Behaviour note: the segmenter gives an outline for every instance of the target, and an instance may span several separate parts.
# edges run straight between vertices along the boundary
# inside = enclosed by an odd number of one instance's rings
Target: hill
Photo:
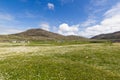
[[[92,39],[100,39],[98,40],[102,39],[109,40],[117,42],[120,42],[120,31],[117,32],[105,34],[102,34],[92,37]]]
[[[28,30],[27,31],[15,34],[12,34],[12,36],[17,36],[21,37],[25,39],[32,40],[52,40],[61,39],[62,38],[63,40],[64,36],[56,33],[51,32],[41,29],[30,29]]]
[[[36,41],[41,40],[86,40],[88,39],[83,37],[70,35],[71,36],[66,36],[51,32],[41,29],[29,29],[29,30],[19,33],[7,35],[1,35],[0,38],[1,41],[16,40],[28,40],[32,41],[30,40],[34,41],[32,40],[38,40]]]

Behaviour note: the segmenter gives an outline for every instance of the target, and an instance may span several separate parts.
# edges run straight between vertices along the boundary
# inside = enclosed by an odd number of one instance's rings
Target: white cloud
[[[88,19],[88,20],[82,23],[81,26],[82,26],[86,27],[96,23],[96,20],[90,19]]]
[[[112,17],[114,15],[120,15],[120,3],[116,4],[118,5],[111,7],[113,8],[109,10],[103,15],[106,17]]]
[[[83,31],[79,32],[79,36],[80,35],[88,37],[91,37],[99,34],[110,33],[117,31],[120,31],[120,3],[115,6],[111,8],[113,9],[108,10],[104,15],[105,18],[99,23],[101,24],[97,24],[93,26],[87,28]]]
[[[7,29],[1,32],[0,34],[5,34],[3,35],[9,34],[13,34],[18,33],[24,31],[22,30],[16,29],[12,28],[14,29],[10,28],[12,29]]]
[[[88,4],[86,7],[86,9],[89,15],[91,16],[92,15],[93,16],[99,14],[101,13],[99,12],[102,12],[108,8],[108,6],[110,6],[111,1],[107,0],[90,0],[89,6]]]
[[[69,26],[68,24],[64,23],[60,25],[59,28],[58,33],[65,35],[77,35],[78,30],[78,26],[80,25],[75,25]]]
[[[48,5],[47,5],[49,10],[54,10],[54,4],[52,3],[48,3]]]
[[[102,6],[106,5],[109,0],[91,0],[91,4],[93,4],[95,6]]]
[[[53,32],[57,33],[58,31],[58,27],[54,26],[52,26],[52,32]]]
[[[20,29],[10,26],[8,28],[8,25],[0,25],[0,35],[3,34],[11,34],[21,32],[25,30]]]
[[[48,23],[41,23],[40,26],[40,28],[48,31],[50,30],[50,27]]]
[[[85,22],[81,23],[81,26],[86,27],[91,26],[97,23],[98,20],[102,19],[102,16],[102,15],[107,8],[107,7],[109,4],[109,0],[90,0],[89,6],[88,4],[86,7],[86,11],[88,15],[88,17]],[[97,17],[100,16],[101,16],[101,17]]]
[[[16,20],[16,17],[8,13],[6,13],[0,12],[0,34],[11,34],[23,31],[26,29],[19,29],[23,27],[20,26],[20,24],[18,20]]]
[[[9,21],[14,20],[14,17],[12,15],[4,13],[0,13],[0,20],[5,20]]]

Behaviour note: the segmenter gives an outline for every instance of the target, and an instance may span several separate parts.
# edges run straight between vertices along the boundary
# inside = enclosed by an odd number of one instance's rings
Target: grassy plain
[[[120,80],[120,43],[115,43],[111,45],[103,43],[95,44],[81,44],[63,45],[53,45],[49,44],[37,45],[36,46],[19,44],[3,43],[0,43],[0,80]]]

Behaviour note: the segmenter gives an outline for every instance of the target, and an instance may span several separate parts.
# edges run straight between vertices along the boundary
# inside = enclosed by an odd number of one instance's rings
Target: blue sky
[[[28,29],[35,28],[41,28],[50,31],[65,35],[76,35],[88,37],[92,37],[92,36],[100,34],[113,32],[118,31],[120,31],[120,19],[119,21],[120,15],[120,1],[118,0],[0,0],[0,34],[10,34],[19,32],[24,31]]]

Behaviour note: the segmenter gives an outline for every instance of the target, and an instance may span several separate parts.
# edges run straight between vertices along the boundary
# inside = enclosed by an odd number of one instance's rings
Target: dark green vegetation
[[[28,44],[26,45],[31,46],[35,46],[44,45],[48,45],[53,46],[51,45],[56,46],[54,45],[58,46],[69,45],[73,45],[77,44],[75,45],[80,44],[89,44],[91,42],[85,41],[66,41],[62,40],[64,41],[60,40],[62,41],[32,41]]]
[[[92,39],[97,39],[101,40],[101,39],[105,40],[109,40],[115,42],[120,42],[120,31],[116,32],[107,34],[103,34],[92,37]]]
[[[56,41],[30,41],[30,43],[25,46],[37,46],[44,45],[48,45],[52,46],[53,45],[60,46],[69,45],[73,45],[86,44],[100,43],[102,43],[108,45],[112,44],[112,42],[111,41],[103,40],[79,40],[81,41],[77,40],[70,40],[72,41],[64,40],[60,40]]]
[[[87,44],[75,45],[55,46],[27,46],[9,47],[7,46],[3,48],[4,47],[0,47],[0,78],[2,80],[120,80],[120,44],[118,43],[111,45],[107,45],[110,43],[101,44],[103,43],[99,44]],[[5,53],[5,55],[1,54],[1,53]],[[9,50],[13,49],[12,50],[12,51]]]

